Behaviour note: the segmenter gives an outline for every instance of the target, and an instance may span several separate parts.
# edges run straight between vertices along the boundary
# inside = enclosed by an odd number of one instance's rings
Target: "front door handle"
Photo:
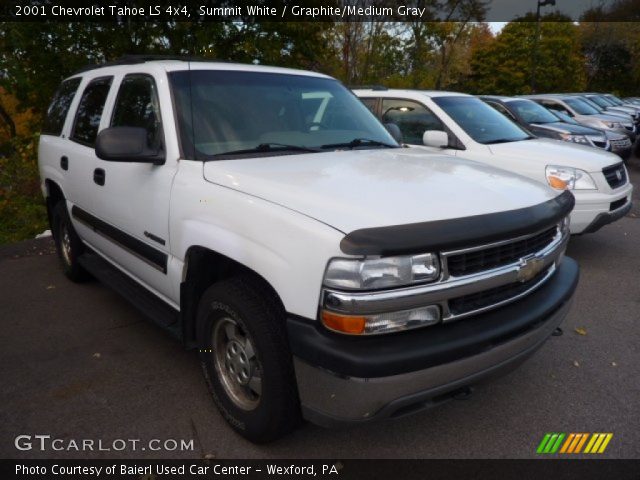
[[[68,157],[66,156],[62,156],[60,159],[60,166],[63,170],[67,171],[69,166]]]
[[[94,183],[99,184],[97,185],[103,186],[105,183],[105,179],[106,175],[104,169],[98,168],[94,170],[93,177]]]

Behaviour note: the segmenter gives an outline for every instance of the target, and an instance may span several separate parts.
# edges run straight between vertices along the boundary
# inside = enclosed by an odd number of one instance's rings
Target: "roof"
[[[377,94],[382,91],[389,93],[402,94],[400,95],[414,94],[418,94],[433,98],[436,97],[458,97],[462,96],[467,97],[471,97],[473,96],[465,93],[457,92],[413,89],[399,89],[381,88],[377,85],[372,87],[358,87],[352,88],[353,91],[364,92],[370,91],[371,92],[377,92]]]
[[[304,70],[293,69],[280,67],[238,63],[228,61],[211,59],[193,56],[161,55],[126,55],[116,60],[95,65],[90,65],[83,68],[76,72],[70,76],[75,76],[90,71],[122,67],[128,67],[143,64],[150,63],[164,67],[167,71],[184,70],[191,68],[206,69],[229,70],[250,71],[296,75],[315,76],[325,78],[332,78],[321,73]]]

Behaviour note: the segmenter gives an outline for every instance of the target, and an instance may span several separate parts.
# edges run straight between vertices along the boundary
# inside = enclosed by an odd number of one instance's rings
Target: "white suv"
[[[563,256],[568,239],[568,216],[574,203],[572,193],[556,191],[522,177],[472,162],[400,147],[379,121],[337,80],[311,72],[245,65],[134,57],[83,71],[64,81],[50,106],[39,149],[39,165],[54,237],[65,273],[71,280],[81,280],[88,272],[126,297],[150,318],[197,351],[215,403],[233,428],[255,442],[269,441],[290,431],[303,416],[322,425],[356,423],[408,413],[469,392],[469,387],[492,375],[510,370],[539,348],[567,314],[579,276],[576,262]]]
[[[593,149],[587,146],[573,145],[557,140],[536,138],[476,97],[459,93],[412,90],[395,90],[380,87],[354,90],[355,94],[384,122],[396,124],[400,129],[407,144],[432,151],[473,160],[520,174],[560,190],[570,189],[575,197],[576,205],[571,217],[571,234],[594,233],[603,226],[624,216],[630,211],[633,186],[629,181],[626,169],[620,158],[613,154]]]

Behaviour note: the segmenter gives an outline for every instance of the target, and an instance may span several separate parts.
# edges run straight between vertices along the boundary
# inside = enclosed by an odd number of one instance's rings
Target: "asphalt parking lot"
[[[537,354],[515,372],[477,390],[469,400],[451,402],[436,409],[402,419],[342,430],[328,430],[308,424],[280,442],[264,446],[254,446],[230,431],[209,398],[194,352],[185,352],[175,340],[145,320],[133,307],[97,282],[79,285],[68,282],[61,273],[49,239],[0,247],[0,385],[0,457],[5,458],[364,458],[532,458],[545,432],[612,432],[614,436],[602,458],[640,458],[640,249],[640,192],[636,189],[634,210],[626,217],[596,233],[571,239],[568,253],[581,265],[581,279],[573,309],[563,326],[565,335],[551,338]],[[193,451],[124,450],[120,451],[61,451],[17,450],[14,445],[15,436],[42,434],[65,440],[100,439],[109,447],[115,439],[140,439],[140,446],[153,439],[193,440]],[[640,189],[640,159],[631,159],[629,167],[633,183]]]

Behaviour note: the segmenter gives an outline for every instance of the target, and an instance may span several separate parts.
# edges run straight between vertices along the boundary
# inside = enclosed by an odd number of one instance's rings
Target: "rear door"
[[[68,168],[66,172],[69,181],[64,184],[69,187],[64,192],[68,200],[71,217],[75,227],[83,240],[90,241],[93,235],[92,228],[85,223],[79,221],[79,217],[73,213],[80,211],[91,211],[95,201],[93,195],[95,142],[106,102],[113,80],[113,76],[103,76],[85,81],[81,88],[82,93],[77,102],[73,117],[69,127],[68,139],[65,143],[65,147],[61,154],[67,158]]]

